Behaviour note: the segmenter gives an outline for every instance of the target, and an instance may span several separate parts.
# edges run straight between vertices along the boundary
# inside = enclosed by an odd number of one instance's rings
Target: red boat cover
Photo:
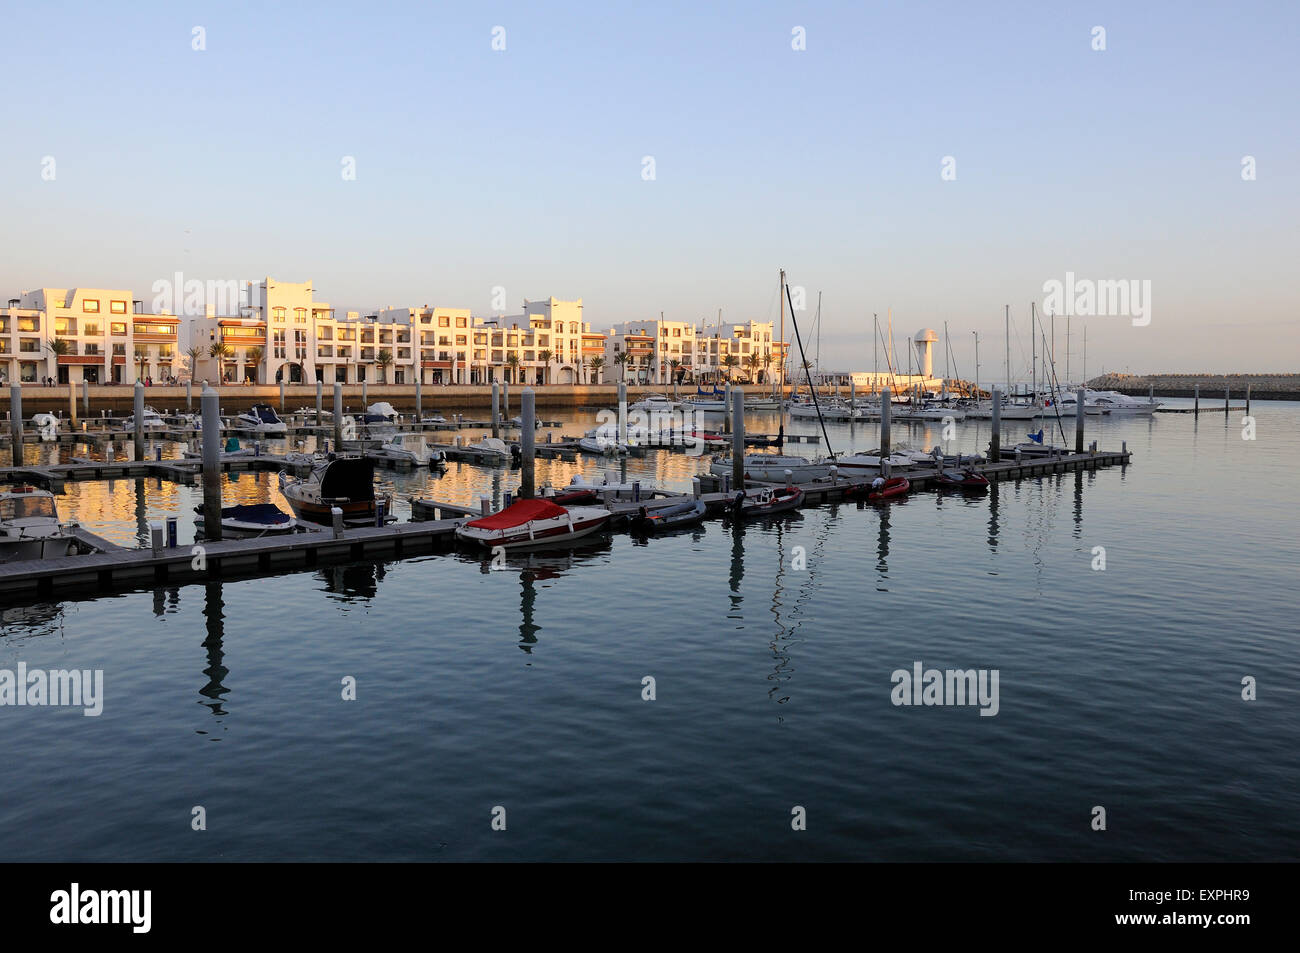
[[[533,520],[550,519],[563,516],[568,512],[565,508],[543,499],[532,499],[514,502],[511,506],[497,513],[471,521],[467,525],[472,527],[496,530],[507,529],[523,525]]]

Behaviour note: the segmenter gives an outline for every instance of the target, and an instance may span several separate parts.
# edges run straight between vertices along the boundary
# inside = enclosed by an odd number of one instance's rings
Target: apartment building
[[[670,384],[676,374],[679,379],[697,381],[731,379],[765,383],[779,375],[782,355],[789,347],[773,340],[773,323],[752,322],[698,328],[692,323],[651,319],[623,323],[611,328],[607,336],[607,363],[616,366],[615,373],[623,372],[631,383]]]
[[[40,383],[49,377],[60,383],[133,383],[138,379],[165,380],[181,372],[178,336],[179,318],[169,313],[145,313],[143,301],[127,289],[69,288],[43,288],[24,292],[8,301],[8,308],[0,313],[0,373],[10,382]]]

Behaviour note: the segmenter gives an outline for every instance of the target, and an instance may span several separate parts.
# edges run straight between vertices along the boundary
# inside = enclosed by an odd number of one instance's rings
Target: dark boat
[[[595,489],[571,489],[558,492],[553,496],[545,498],[552,502],[562,506],[592,505],[601,502],[598,493]]]
[[[879,502],[903,496],[909,492],[911,484],[907,477],[894,477],[887,480],[879,487],[874,487],[870,484],[858,484],[845,491],[845,497],[864,500],[868,502]]]
[[[987,490],[990,484],[986,477],[972,470],[959,471],[953,470],[945,470],[937,474],[934,479],[937,488],[958,489],[965,491],[982,491]]]
[[[757,495],[749,496],[742,491],[737,493],[732,505],[732,513],[746,519],[766,516],[795,509],[803,502],[804,492],[796,487],[781,487],[761,490]]]
[[[298,519],[328,526],[332,524],[332,507],[342,509],[344,525],[355,526],[374,525],[378,502],[384,503],[386,521],[391,521],[392,500],[390,495],[376,497],[374,483],[374,463],[363,456],[330,456],[303,479],[295,479],[282,471],[280,475],[281,491]]]
[[[293,532],[298,525],[296,520],[273,504],[246,504],[221,508],[221,521],[223,536],[234,538],[259,537],[265,535],[277,535]],[[205,527],[204,507],[200,505],[195,507],[195,526],[201,530]]]
[[[633,519],[633,523],[644,532],[663,532],[697,524],[705,517],[706,505],[700,500],[691,500],[674,505],[652,509],[643,505]]]

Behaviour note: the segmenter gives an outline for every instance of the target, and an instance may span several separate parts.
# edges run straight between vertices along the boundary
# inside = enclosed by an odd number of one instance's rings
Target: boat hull
[[[600,531],[608,525],[611,515],[608,510],[596,508],[574,508],[572,520],[544,520],[504,529],[486,529],[469,525],[458,527],[455,533],[459,539],[490,549],[502,548],[510,550],[562,546]]]

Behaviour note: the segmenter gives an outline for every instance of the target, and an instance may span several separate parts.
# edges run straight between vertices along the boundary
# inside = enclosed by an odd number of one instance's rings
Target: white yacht
[[[287,426],[270,405],[261,403],[252,405],[250,410],[235,417],[234,425],[237,429],[244,430],[263,435],[284,435],[287,431]]]
[[[430,445],[425,435],[420,433],[406,432],[394,434],[382,445],[382,449],[391,457],[407,460],[419,466],[446,466],[446,457],[445,452]]]
[[[0,562],[24,560],[56,558],[73,554],[78,550],[77,540],[71,529],[60,524],[53,493],[30,486],[22,485],[0,494]]]
[[[143,413],[142,422],[142,430],[147,431],[157,431],[167,429],[167,424],[163,417],[152,407],[146,406]],[[125,429],[129,432],[135,432],[135,419],[133,415],[125,419]]]

